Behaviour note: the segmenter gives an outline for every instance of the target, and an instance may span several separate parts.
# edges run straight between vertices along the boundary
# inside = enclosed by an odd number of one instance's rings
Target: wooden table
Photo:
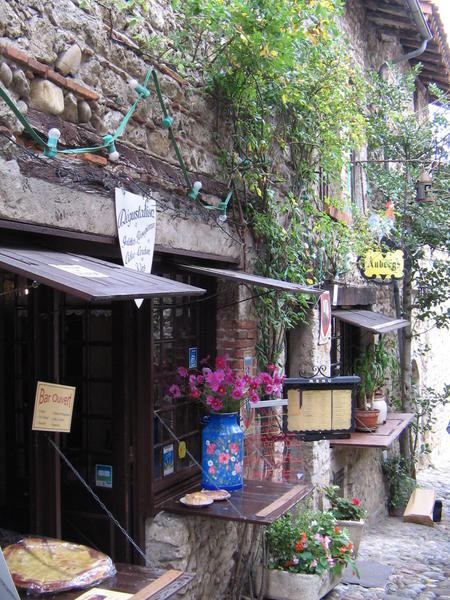
[[[139,600],[149,599],[154,600],[164,600],[170,598],[194,579],[195,574],[171,570],[169,571],[144,567],[135,565],[115,563],[117,574],[91,587],[97,587],[136,594],[141,590],[150,584],[154,583],[153,587],[154,593],[150,590],[148,594],[144,594]],[[57,593],[59,594],[31,595],[21,591],[20,596],[22,600],[34,600],[38,598],[42,600],[74,600],[88,590],[83,590],[78,589],[72,591]]]
[[[256,554],[258,546],[257,541],[261,527],[268,526],[312,492],[313,487],[309,485],[299,485],[267,481],[244,480],[243,489],[230,492],[231,496],[227,501],[216,501],[212,504],[204,507],[190,507],[180,503],[179,498],[170,500],[163,504],[163,510],[176,514],[242,522],[244,525],[239,544],[239,554],[232,581],[230,599],[241,598],[243,587],[248,581],[250,589],[248,598],[261,600],[265,582],[265,568],[263,574],[260,590],[253,592],[251,577],[251,567],[256,558]],[[261,562],[264,568],[267,564],[267,546],[263,537]],[[243,550],[247,536],[251,537],[249,556],[244,559]]]
[[[217,501],[210,505],[203,507],[192,507],[182,504],[178,498],[170,500],[162,505],[162,509],[172,513],[234,521],[238,521],[251,524],[262,525],[269,525],[312,492],[312,486],[291,484],[267,481],[244,480],[244,486],[241,490],[231,491],[231,498],[225,501]]]

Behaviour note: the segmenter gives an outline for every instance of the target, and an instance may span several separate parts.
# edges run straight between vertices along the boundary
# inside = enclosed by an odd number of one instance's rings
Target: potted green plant
[[[352,553],[352,544],[347,534],[337,523],[331,512],[306,509],[293,517],[288,514],[276,520],[267,530],[268,556],[268,569],[259,568],[257,572],[257,589],[261,589],[262,584],[264,597],[279,600],[296,600],[300,598],[307,600],[318,600],[324,596],[339,583],[343,568],[348,565],[357,573]]]
[[[395,454],[383,461],[382,468],[389,491],[388,506],[391,516],[402,516],[410,497],[412,493],[418,486],[416,480],[410,476],[409,461],[405,458],[397,454]]]
[[[351,499],[341,496],[339,486],[335,485],[325,486],[323,491],[325,496],[331,505],[330,511],[336,519],[340,527],[347,529],[351,541],[353,545],[353,555],[356,559],[361,541],[367,511],[361,505],[359,500],[356,496]]]
[[[355,374],[360,377],[361,381],[358,385],[358,397],[359,405],[355,412],[355,428],[362,431],[374,431],[377,426],[380,413],[379,409],[374,408],[374,400],[375,392],[382,389],[385,384],[386,373],[390,360],[390,356],[384,345],[383,339],[380,335],[380,339],[377,344],[373,343],[368,344],[356,360],[354,366]]]

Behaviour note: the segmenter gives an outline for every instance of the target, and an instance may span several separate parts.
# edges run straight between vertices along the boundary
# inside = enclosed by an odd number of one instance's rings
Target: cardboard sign
[[[151,273],[156,232],[156,204],[154,198],[145,198],[139,195],[134,194],[119,188],[115,188],[115,196],[117,231],[124,265],[140,272]],[[144,300],[136,298],[135,303],[139,308]]]
[[[418,488],[413,491],[410,498],[403,515],[404,521],[406,521],[421,524],[433,527],[434,526],[433,515],[435,500],[435,491],[431,489],[424,489]]]
[[[71,424],[75,392],[76,388],[74,387],[44,382],[38,382],[36,391],[34,411],[32,426],[33,430],[70,433]]]

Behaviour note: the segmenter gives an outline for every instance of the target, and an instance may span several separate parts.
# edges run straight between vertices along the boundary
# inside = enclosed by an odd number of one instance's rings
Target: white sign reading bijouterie
[[[119,188],[115,188],[116,217],[118,236],[124,265],[141,272],[151,273],[156,231],[156,204],[154,199],[134,194]],[[142,300],[137,298],[136,303],[138,307],[142,304]]]

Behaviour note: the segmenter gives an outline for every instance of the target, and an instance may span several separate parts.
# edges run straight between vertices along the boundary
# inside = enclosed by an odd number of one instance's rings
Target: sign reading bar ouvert
[[[76,388],[74,387],[44,382],[38,382],[36,391],[34,411],[32,426],[33,430],[70,433],[71,424],[75,392]]]
[[[354,427],[353,409],[354,405],[354,385],[360,381],[359,377],[348,376],[342,377],[333,377],[318,376],[310,378],[306,377],[288,378],[284,380],[284,387],[288,400],[287,410],[284,416],[284,433],[297,434],[303,439],[310,440],[348,438]]]

